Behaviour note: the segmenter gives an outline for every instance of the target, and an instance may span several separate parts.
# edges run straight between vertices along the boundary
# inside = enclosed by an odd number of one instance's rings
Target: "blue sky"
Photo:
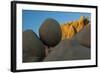
[[[38,31],[40,26],[44,21],[44,20],[48,18],[52,18],[56,20],[60,23],[66,23],[64,22],[74,21],[80,18],[80,16],[88,16],[90,19],[91,14],[90,13],[86,13],[72,12],[62,12],[48,11],[43,11],[29,10],[23,10],[22,13],[22,27],[23,31],[29,29],[33,30],[38,36],[40,34],[38,32],[40,31]]]

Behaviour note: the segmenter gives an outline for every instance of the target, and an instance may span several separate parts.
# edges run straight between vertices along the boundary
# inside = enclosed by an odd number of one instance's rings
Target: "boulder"
[[[51,47],[56,45],[60,42],[62,34],[61,31],[60,24],[55,20],[51,18],[49,18],[45,20],[40,27],[39,32],[40,38],[44,44]]]
[[[83,31],[78,32],[74,38],[75,41],[76,39],[79,43],[80,44],[86,47],[90,48],[91,46],[91,29],[89,28],[91,28],[90,24],[86,25],[82,30]]]
[[[88,49],[88,48],[83,46],[79,44],[78,45],[78,41],[77,43],[74,39],[74,41],[68,40],[64,40],[60,42],[57,46],[52,48],[53,49],[44,60],[45,61],[61,61],[74,60],[79,60],[90,59],[91,55],[90,57],[90,49]]]
[[[23,52],[22,50],[23,54],[23,62],[38,62],[43,60],[45,56],[45,48],[43,44],[35,33],[31,30],[25,30],[27,31],[23,31]]]

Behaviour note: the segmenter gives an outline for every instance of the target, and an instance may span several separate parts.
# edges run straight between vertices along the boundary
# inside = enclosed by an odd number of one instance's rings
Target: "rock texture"
[[[44,60],[45,61],[63,61],[67,60],[65,61],[70,60],[79,60],[90,59],[91,55],[90,57],[90,49],[88,49],[88,48],[81,45],[75,41],[66,40],[62,40],[59,45],[55,46],[57,47],[52,48],[52,50]]]
[[[40,40],[38,37],[32,30],[28,30],[23,32],[23,62],[31,62],[48,61],[62,61],[66,60],[64,61],[71,60],[80,60],[91,59],[91,29],[90,22],[88,18],[88,17],[81,16],[79,19],[79,20],[74,21],[63,24],[60,25],[56,20],[50,18],[46,19],[40,27],[39,32]]]
[[[41,39],[44,44],[51,47],[56,45],[60,42],[62,34],[61,31],[61,29],[59,24],[56,20],[49,18],[45,20],[41,26],[39,30],[40,39]]]
[[[70,39],[74,37],[72,36],[74,36],[83,29],[85,25],[89,24],[89,20],[87,16],[86,19],[84,16],[80,16],[80,19],[75,21],[70,22],[62,24],[61,23],[62,36],[62,40],[66,39]]]
[[[62,40],[67,39],[71,39],[76,33],[76,32],[74,28],[72,24],[71,26],[68,22],[68,24],[61,25],[62,35]]]
[[[58,45],[50,49],[52,49],[52,50],[44,60],[45,61],[62,61],[67,60],[65,61],[70,60],[79,60],[90,59],[91,57],[91,48],[90,50],[91,46],[91,34],[90,30],[91,32],[90,28],[91,28],[90,24],[88,24],[84,26],[84,28],[73,37],[70,39],[65,39],[61,41]]]
[[[86,47],[91,48],[91,29],[89,28],[91,28],[90,24],[87,25],[82,29],[83,30],[78,33],[77,34],[74,38],[80,43],[78,44],[80,44]]]
[[[23,62],[38,62],[43,60],[45,56],[45,48],[43,44],[37,36],[32,30],[27,30],[23,32]]]

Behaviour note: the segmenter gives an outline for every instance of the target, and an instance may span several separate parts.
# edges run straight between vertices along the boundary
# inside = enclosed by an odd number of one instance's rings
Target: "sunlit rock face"
[[[83,29],[84,25],[85,27],[84,20],[84,16],[81,16],[79,20],[78,21],[76,29],[77,31],[78,32]],[[74,24],[73,26],[75,26]]]
[[[23,52],[22,50],[23,54],[23,62],[38,62],[43,60],[45,56],[45,48],[43,44],[37,36],[32,30],[27,30],[23,32]]]
[[[85,16],[80,16],[80,18],[78,20],[69,22],[62,24],[61,23],[62,36],[62,40],[67,39],[72,39],[77,33],[81,31],[84,27],[85,26],[88,24],[89,24],[89,19],[84,17]]]
[[[69,39],[71,39],[76,33],[73,26],[72,25],[68,23],[68,24],[61,25],[62,35],[62,40]]]
[[[39,32],[40,38],[44,44],[51,47],[56,45],[60,42],[62,34],[61,31],[60,25],[56,20],[49,18],[45,20],[40,27]]]

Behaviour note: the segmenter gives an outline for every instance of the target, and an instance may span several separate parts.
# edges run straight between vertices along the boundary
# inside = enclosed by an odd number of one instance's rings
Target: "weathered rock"
[[[31,30],[27,30],[23,32],[23,62],[35,62],[42,61],[44,59],[45,55],[45,48],[43,44],[39,39],[37,35]]]
[[[72,39],[77,33],[81,31],[84,27],[85,26],[88,24],[89,24],[89,21],[90,23],[88,16],[86,19],[84,16],[80,16],[80,18],[78,20],[69,22],[62,24],[61,23],[62,36],[62,40],[67,39]]]
[[[82,30],[83,31],[78,32],[74,38],[74,39],[78,41],[79,43],[80,44],[86,47],[90,48],[91,46],[91,29],[89,28],[91,28],[90,24],[86,25]]]
[[[76,33],[74,28],[73,25],[69,24],[63,24],[65,25],[61,25],[62,35],[62,40],[67,39],[71,39]]]
[[[85,19],[84,16],[81,16],[79,20],[78,21],[78,25],[77,23],[78,27],[76,28],[77,32],[78,32],[83,29],[84,25],[85,27],[84,20]]]
[[[91,55],[90,57],[90,49],[88,49],[88,48],[83,46],[79,44],[74,40],[75,41],[68,40],[64,40],[60,42],[61,43],[56,46],[57,47],[52,48],[53,50],[49,53],[51,54],[47,54],[49,55],[43,60],[46,61],[62,61],[67,60],[65,61],[70,60],[77,60],[90,59]]]
[[[49,18],[45,20],[41,26],[39,30],[40,39],[42,40],[45,45],[50,46],[54,46],[58,44],[60,42],[62,33],[61,34],[61,29],[59,24],[56,20]]]

